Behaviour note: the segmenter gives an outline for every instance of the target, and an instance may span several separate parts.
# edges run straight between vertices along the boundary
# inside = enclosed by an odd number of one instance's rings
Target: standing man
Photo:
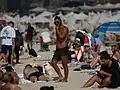
[[[68,33],[69,31],[67,27],[62,24],[62,21],[60,17],[56,16],[54,19],[54,21],[56,32],[56,52],[55,50],[54,54],[51,64],[57,73],[59,77],[57,81],[60,82],[67,82],[68,76],[68,71],[69,73],[68,68],[67,62],[68,60]],[[64,69],[64,78],[60,71],[59,67],[57,65],[58,61],[59,61],[62,60],[62,64]]]
[[[33,37],[36,33],[35,29],[32,27],[30,23],[28,23],[28,28],[26,30],[26,34],[27,32],[26,36],[27,44],[30,49],[32,48],[32,41]]]
[[[19,55],[20,47],[23,46],[23,37],[21,32],[16,28],[15,30],[16,34],[15,43],[15,50],[16,60],[16,64],[17,64],[21,63],[19,62],[19,58],[20,54]]]
[[[15,36],[16,38],[14,27],[13,29],[14,25],[14,22],[10,21],[7,26],[3,28],[0,34],[2,46],[2,51],[0,51],[4,54],[4,58],[7,63],[12,64],[13,64],[12,57],[12,52],[14,51],[12,51],[15,45],[15,40],[14,42]],[[9,59],[8,61],[8,57],[10,57]]]

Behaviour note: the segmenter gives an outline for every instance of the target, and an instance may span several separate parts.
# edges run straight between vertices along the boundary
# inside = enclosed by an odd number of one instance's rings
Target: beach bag
[[[87,35],[84,35],[84,44],[89,44],[89,39]]]
[[[47,61],[44,65],[43,69],[44,71],[43,72],[47,75],[53,75],[52,67]]]
[[[34,49],[29,49],[29,55],[31,55],[35,57],[37,57],[37,54]]]

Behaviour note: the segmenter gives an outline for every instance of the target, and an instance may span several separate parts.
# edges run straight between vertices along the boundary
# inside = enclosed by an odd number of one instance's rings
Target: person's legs
[[[8,62],[12,65],[13,65],[13,57],[12,53],[13,55],[13,50],[12,45],[6,47],[9,48],[7,50],[8,54],[7,55]]]
[[[53,59],[51,63],[52,66],[58,75],[59,77],[59,79],[63,79],[63,77],[61,73],[60,69],[57,64],[58,61],[54,59]]]
[[[20,51],[19,47],[15,47],[15,51],[16,57],[16,63],[19,63],[19,49]]]
[[[102,81],[102,79],[96,75],[95,75],[89,79],[85,84],[83,87],[84,88],[92,86],[96,81],[99,85]]]
[[[67,63],[68,59],[68,56],[62,56],[62,63],[64,70],[64,81],[67,82],[68,76],[68,72],[69,72]]]
[[[110,82],[111,84],[111,79],[112,78],[109,77],[105,78],[102,82],[99,87],[101,88],[109,86]]]
[[[46,76],[42,75],[38,77],[38,80],[41,81],[50,81],[49,77],[44,77]]]
[[[28,50],[32,48],[32,40],[28,40],[27,42]]]
[[[90,67],[93,68],[97,65],[98,61],[98,59],[96,59],[92,60],[92,62],[90,63]]]
[[[7,55],[8,51],[7,50],[7,46],[6,45],[2,45],[2,53],[4,61],[4,62],[8,63]]]

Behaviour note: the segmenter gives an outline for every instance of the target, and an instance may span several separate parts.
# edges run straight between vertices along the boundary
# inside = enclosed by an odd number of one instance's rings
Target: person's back
[[[23,37],[21,33],[20,34],[19,30],[16,30],[16,37],[15,42],[17,47],[23,46]]]
[[[25,78],[25,79],[29,79],[29,75],[32,73],[37,72],[39,70],[36,68],[32,68],[32,66],[28,64],[29,65],[26,65],[23,71]]]
[[[0,90],[11,90],[10,85],[11,84],[6,84],[2,86]]]
[[[21,90],[21,88],[15,84],[9,83],[5,84],[4,86],[2,86],[0,90]]]
[[[2,45],[12,45],[12,38],[16,37],[15,36],[15,33],[13,32],[15,32],[13,28],[11,26],[7,26],[3,28],[1,32],[0,36],[2,39]]]
[[[32,40],[34,33],[34,28],[29,24],[28,23],[28,27],[26,31],[27,32],[26,39],[28,40]]]

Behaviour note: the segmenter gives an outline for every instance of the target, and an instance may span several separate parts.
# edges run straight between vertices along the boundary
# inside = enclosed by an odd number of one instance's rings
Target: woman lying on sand
[[[89,87],[92,86],[96,81],[100,86],[98,87],[103,88],[103,87],[114,88],[118,88],[116,87],[120,86],[120,72],[118,64],[118,62],[112,58],[110,56],[106,51],[101,52],[105,54],[102,54],[100,57],[100,58],[102,62],[101,68],[100,71],[97,72],[97,74],[90,78],[87,82],[83,87],[86,88],[84,87]]]
[[[27,65],[26,65],[23,71],[24,77],[26,79],[32,81],[30,82],[43,81],[49,81],[50,79],[49,78],[44,76],[43,71],[41,66],[33,67],[31,67],[33,66],[29,64]]]

